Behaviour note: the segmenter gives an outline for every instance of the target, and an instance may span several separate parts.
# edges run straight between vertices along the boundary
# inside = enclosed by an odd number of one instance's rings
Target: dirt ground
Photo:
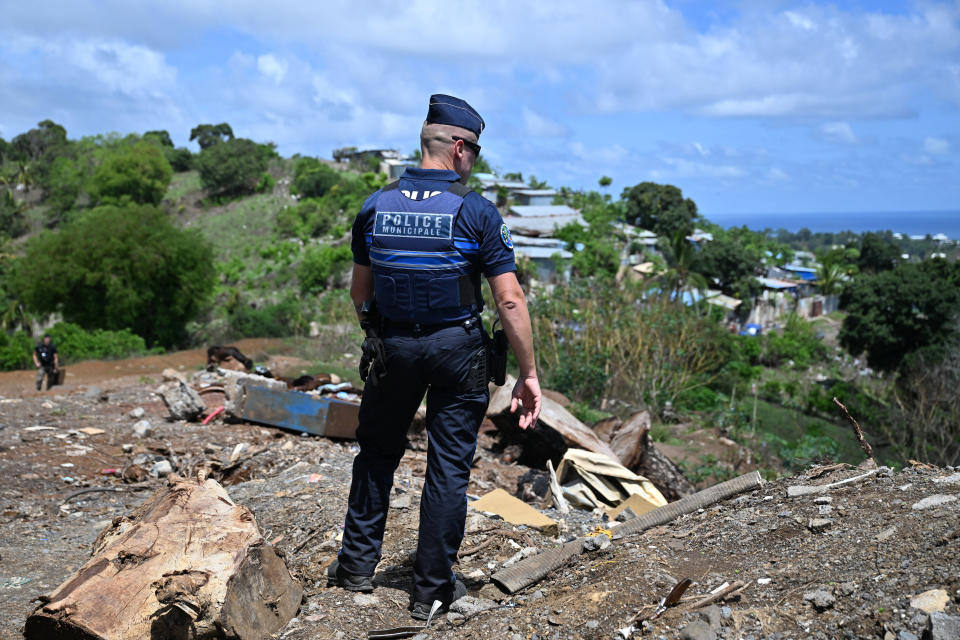
[[[459,571],[471,590],[468,605],[435,621],[421,638],[507,638],[511,640],[551,640],[559,638],[616,638],[638,613],[644,618],[679,579],[694,581],[686,595],[703,595],[725,582],[743,581],[745,588],[735,597],[692,612],[687,602],[636,628],[633,638],[875,638],[906,640],[929,633],[930,616],[909,604],[914,595],[939,588],[946,593],[945,615],[960,615],[960,472],[910,465],[902,472],[885,471],[819,495],[788,498],[788,486],[832,482],[861,472],[842,468],[815,478],[790,478],[767,483],[762,488],[579,557],[524,591],[508,597],[490,583],[489,577],[525,547],[541,552],[602,522],[584,511],[564,516],[559,539],[470,511]],[[66,386],[35,393],[31,371],[0,374],[0,554],[0,638],[17,638],[39,595],[49,593],[88,558],[94,538],[115,517],[129,512],[165,481],[145,475],[134,485],[123,482],[112,469],[132,476],[164,458],[183,476],[209,461],[242,460],[223,480],[234,500],[251,508],[265,536],[282,549],[307,592],[300,612],[276,639],[365,638],[367,630],[413,624],[407,612],[426,442],[415,436],[397,474],[383,555],[372,598],[325,586],[324,569],[335,557],[345,509],[354,444],[292,434],[256,425],[167,422],[165,407],[153,393],[164,367],[196,371],[206,355],[196,351],[134,360],[71,365]],[[485,434],[469,492],[477,496],[499,486],[513,492],[525,467],[504,462]],[[135,437],[130,412],[140,407],[153,430],[147,437]],[[239,347],[249,354],[279,345],[244,341]],[[284,364],[294,371],[305,363],[288,353]],[[83,487],[116,489],[72,496]]]

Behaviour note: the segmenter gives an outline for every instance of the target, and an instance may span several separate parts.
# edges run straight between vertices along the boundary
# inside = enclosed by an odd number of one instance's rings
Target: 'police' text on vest
[[[394,212],[377,212],[374,231],[374,235],[398,237],[419,238],[440,238],[447,239],[451,238],[452,230],[453,214]]]

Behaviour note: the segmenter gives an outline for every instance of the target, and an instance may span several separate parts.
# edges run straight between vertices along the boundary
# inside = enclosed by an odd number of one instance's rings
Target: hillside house
[[[510,208],[504,220],[513,232],[527,236],[552,238],[556,230],[572,223],[578,223],[586,227],[586,223],[578,211],[566,205],[515,205]]]

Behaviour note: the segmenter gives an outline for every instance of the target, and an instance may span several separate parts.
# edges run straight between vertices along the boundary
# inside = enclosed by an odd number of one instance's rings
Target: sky
[[[323,2],[171,0],[160,3],[119,0],[0,0],[0,135],[7,140],[49,118],[65,126],[70,137],[167,129],[176,144],[189,146],[189,130],[197,124],[228,122],[238,136],[277,143],[279,153],[327,157],[339,146],[414,150],[431,93],[447,93],[466,99],[484,116],[483,155],[499,172],[520,171],[554,185],[597,190],[600,176],[612,177],[611,195],[642,181],[676,184],[705,213],[960,210],[960,0],[844,2],[583,0],[459,2],[455,0],[327,0]]]

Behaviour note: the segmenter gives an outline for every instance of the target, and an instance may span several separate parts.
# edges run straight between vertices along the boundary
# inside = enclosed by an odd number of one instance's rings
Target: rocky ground
[[[559,539],[471,512],[458,571],[468,584],[472,596],[438,619],[419,637],[536,639],[644,637],[659,638],[877,638],[903,640],[931,636],[940,639],[960,637],[960,472],[910,464],[900,473],[886,470],[825,492],[789,497],[788,487],[834,482],[863,473],[854,468],[812,469],[809,477],[786,478],[661,527],[585,554],[518,594],[507,596],[490,583],[489,575],[519,556],[550,548],[603,522],[584,511],[564,516]],[[87,558],[96,535],[117,515],[128,513],[163,482],[153,471],[189,474],[212,460],[234,500],[252,509],[266,537],[283,550],[306,590],[302,610],[276,638],[365,638],[367,630],[413,624],[407,611],[426,443],[416,436],[398,471],[383,558],[373,595],[358,595],[325,585],[324,570],[337,553],[354,444],[291,434],[260,426],[166,422],[164,405],[151,393],[156,383],[127,365],[117,365],[124,376],[96,385],[76,385],[40,395],[28,390],[32,374],[0,379],[0,472],[4,476],[0,497],[0,638],[16,638],[38,595],[50,592]],[[515,491],[517,478],[527,470],[484,448],[475,470],[470,494],[480,495],[498,486]],[[651,620],[656,604],[684,577],[693,581],[680,605]],[[743,589],[724,600],[690,611],[693,602],[724,583],[744,583]],[[79,494],[82,489],[110,489]]]

